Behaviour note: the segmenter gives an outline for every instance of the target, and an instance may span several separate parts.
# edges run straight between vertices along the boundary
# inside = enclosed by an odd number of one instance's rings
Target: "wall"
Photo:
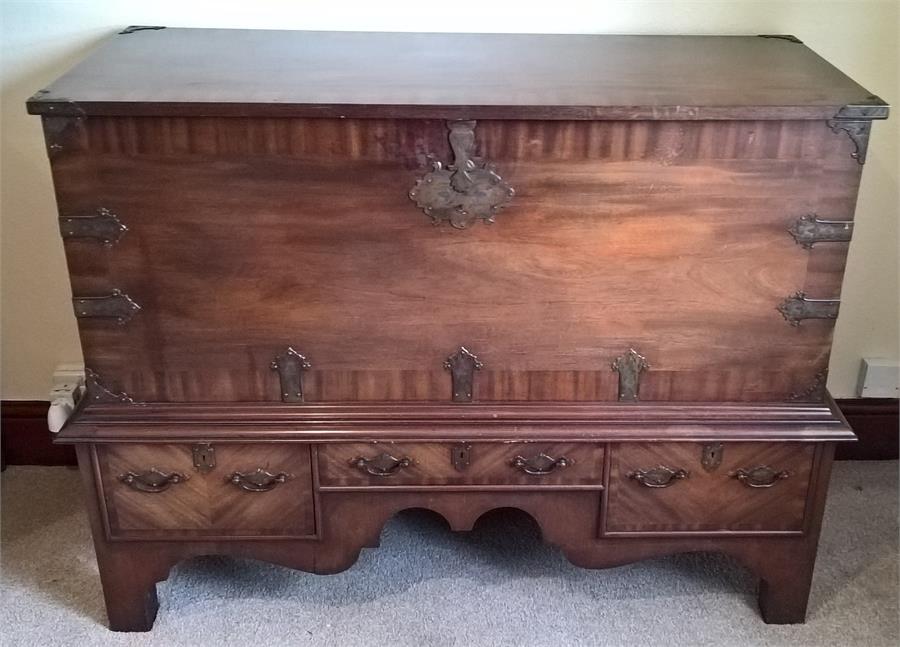
[[[555,0],[552,14],[535,3],[455,0],[451,3],[424,3],[420,1],[374,2],[367,0],[216,2],[139,2],[108,0],[55,2],[2,0],[2,102],[0,118],[0,198],[2,354],[1,396],[5,399],[45,399],[54,365],[81,359],[56,218],[50,175],[37,118],[25,115],[24,100],[86,55],[103,38],[129,24],[199,27],[436,31],[519,31],[523,32],[729,34],[791,33],[886,101],[898,102],[898,3],[860,0],[843,2],[781,0],[776,2],[630,2]],[[888,122],[876,122],[860,197],[828,387],[839,398],[853,395],[860,356],[898,357],[898,143],[900,139],[900,114],[898,110]]]

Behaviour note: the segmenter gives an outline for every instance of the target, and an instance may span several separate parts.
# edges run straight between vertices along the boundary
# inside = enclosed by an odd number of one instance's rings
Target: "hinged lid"
[[[112,38],[86,60],[28,101],[29,113],[46,115],[245,116],[361,117],[467,119],[825,119],[849,112],[867,119],[887,117],[887,106],[793,37],[749,36],[636,36],[318,32],[130,27]]]

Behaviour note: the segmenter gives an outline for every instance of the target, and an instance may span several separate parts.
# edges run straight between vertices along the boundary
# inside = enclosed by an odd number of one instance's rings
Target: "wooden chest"
[[[649,37],[316,33],[131,27],[27,103],[43,120],[86,367],[88,394],[58,440],[77,444],[112,629],[149,629],[156,611],[155,586],[181,558],[210,553],[244,555],[323,573],[347,568],[393,513],[408,507],[430,507],[462,531],[494,507],[520,507],[579,566],[600,567],[677,551],[714,550],[734,555],[760,576],[760,609],[770,623],[804,620],[834,441],[854,439],[824,389],[832,331],[871,121],[887,117],[887,106],[790,36]]]

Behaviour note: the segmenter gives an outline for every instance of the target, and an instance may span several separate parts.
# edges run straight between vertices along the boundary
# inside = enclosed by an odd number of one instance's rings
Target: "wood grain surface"
[[[646,356],[651,368],[642,379],[641,399],[683,401],[777,401],[806,390],[826,364],[833,322],[811,320],[789,327],[775,306],[804,287],[813,299],[837,296],[847,243],[820,244],[810,251],[797,245],[786,230],[803,214],[850,220],[860,172],[848,137],[831,132],[823,122],[480,122],[476,129],[479,151],[516,189],[518,195],[492,226],[477,224],[464,231],[434,226],[405,194],[426,170],[427,155],[448,160],[446,124],[438,121],[97,118],[81,123],[71,146],[54,155],[53,166],[61,215],[91,214],[100,206],[115,211],[130,231],[112,248],[72,238],[66,244],[74,295],[101,296],[116,288],[126,293],[143,308],[127,325],[83,318],[80,328],[87,364],[114,386],[141,400],[256,401],[280,399],[278,378],[268,365],[286,346],[293,346],[313,363],[303,382],[307,401],[448,400],[451,380],[441,363],[461,344],[476,352],[486,366],[475,378],[475,400],[613,400],[617,393],[611,361],[632,347]]]
[[[867,91],[799,42],[754,36],[652,36],[310,32],[167,28],[113,36],[86,60],[29,101],[29,111],[37,114],[247,116],[397,117],[402,118],[655,119],[830,118],[844,105],[873,100]]]

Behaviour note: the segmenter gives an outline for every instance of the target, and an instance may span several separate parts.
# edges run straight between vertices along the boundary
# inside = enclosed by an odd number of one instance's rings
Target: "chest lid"
[[[153,116],[362,117],[462,119],[590,119],[647,120],[772,119],[886,118],[888,106],[791,36],[637,36],[324,32],[130,27],[108,40],[84,61],[28,101],[29,113],[54,116],[120,115]]]

